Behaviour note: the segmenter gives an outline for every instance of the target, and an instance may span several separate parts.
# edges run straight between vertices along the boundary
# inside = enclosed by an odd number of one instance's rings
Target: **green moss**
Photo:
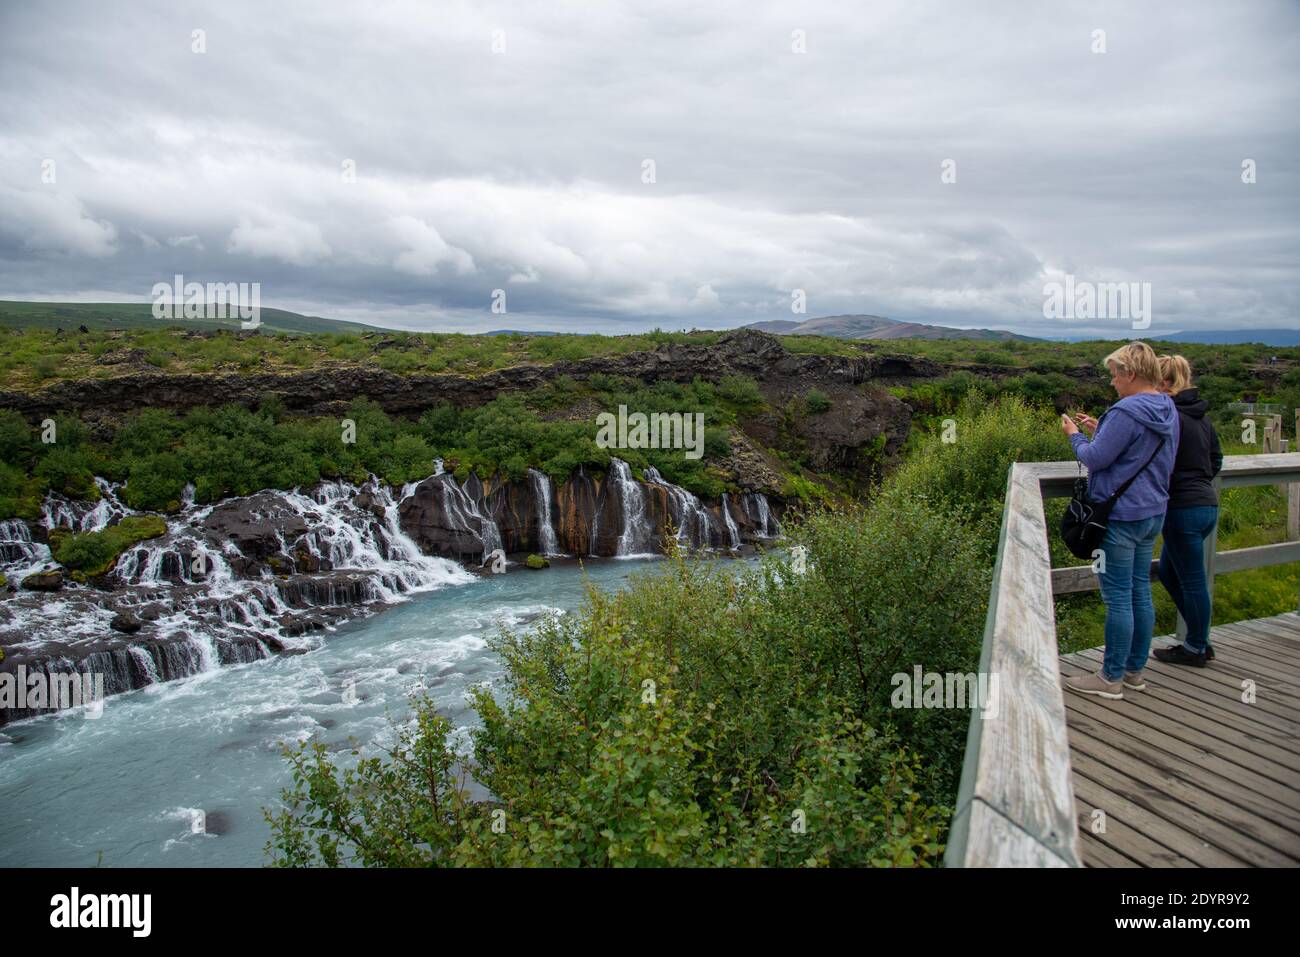
[[[69,570],[73,579],[82,582],[103,574],[110,570],[117,559],[125,550],[142,541],[159,537],[166,532],[166,523],[161,517],[153,515],[123,517],[121,522],[97,532],[72,533],[64,529],[53,529],[50,534],[50,547],[55,560]]]
[[[527,568],[536,570],[549,567],[550,563],[546,558],[536,554],[529,554],[524,562]]]

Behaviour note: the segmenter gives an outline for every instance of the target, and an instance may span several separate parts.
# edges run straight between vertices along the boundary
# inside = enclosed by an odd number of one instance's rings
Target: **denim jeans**
[[[1211,620],[1211,599],[1205,575],[1203,560],[1204,542],[1216,527],[1218,515],[1217,506],[1194,506],[1168,509],[1163,528],[1164,541],[1159,562],[1158,577],[1170,595],[1188,628],[1183,646],[1190,652],[1200,655],[1206,651]]]
[[[1102,596],[1106,606],[1103,674],[1107,681],[1120,681],[1125,671],[1138,672],[1145,666],[1152,641],[1155,617],[1150,587],[1150,567],[1155,540],[1163,524],[1164,515],[1133,521],[1110,521],[1101,546],[1104,558],[1104,571],[1099,573]]]

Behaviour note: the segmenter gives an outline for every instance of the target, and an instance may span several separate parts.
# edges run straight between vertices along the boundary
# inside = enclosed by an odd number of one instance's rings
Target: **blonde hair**
[[[1163,355],[1158,358],[1161,382],[1167,385],[1171,394],[1176,394],[1192,387],[1192,372],[1190,364],[1186,358],[1181,355]]]
[[[1103,363],[1113,374],[1120,372],[1129,373],[1156,386],[1162,381],[1159,361],[1153,349],[1146,343],[1136,340],[1121,347],[1104,358]]]

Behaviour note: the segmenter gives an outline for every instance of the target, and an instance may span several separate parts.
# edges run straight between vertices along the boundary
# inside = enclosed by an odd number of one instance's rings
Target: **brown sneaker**
[[[1123,685],[1122,681],[1107,681],[1101,673],[1091,675],[1067,678],[1064,683],[1065,688],[1083,694],[1094,695],[1113,700],[1122,700],[1123,696],[1122,689]]]
[[[1122,682],[1125,689],[1136,691],[1145,690],[1146,686],[1143,669],[1136,673],[1126,672]]]

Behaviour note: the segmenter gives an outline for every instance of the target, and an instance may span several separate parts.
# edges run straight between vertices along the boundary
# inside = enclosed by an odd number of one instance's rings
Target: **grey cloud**
[[[0,18],[0,296],[146,298],[153,283],[179,272],[198,281],[261,281],[264,304],[365,321],[468,330],[509,326],[627,331],[653,325],[718,327],[789,315],[791,289],[807,290],[809,315],[864,311],[905,319],[1063,335],[1091,331],[1042,319],[1043,283],[1056,275],[1153,283],[1156,329],[1295,324],[1298,255],[1296,39],[1300,39],[1300,7],[1264,1],[1244,11],[1216,3],[874,3],[862,10],[835,4],[439,4],[260,5],[246,0],[192,8],[152,0],[127,6],[82,2],[3,6]],[[510,317],[488,312],[494,288],[508,291]],[[58,182],[41,182],[42,159],[57,159]],[[1240,182],[1244,158],[1258,162],[1258,183]],[[1092,30],[1106,29],[1107,53],[1090,52]],[[194,28],[206,30],[207,53],[190,52]],[[957,183],[939,181],[943,160],[956,160]],[[791,53],[793,29],[806,31],[807,54]],[[641,162],[655,159],[657,182],[641,183]],[[492,30],[505,31],[506,53],[492,53]]]

